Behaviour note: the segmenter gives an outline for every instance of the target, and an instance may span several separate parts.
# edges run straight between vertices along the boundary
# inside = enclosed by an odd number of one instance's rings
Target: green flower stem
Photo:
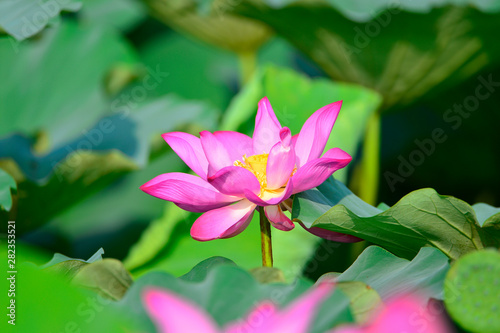
[[[363,147],[363,157],[361,163],[359,194],[360,198],[372,205],[377,205],[377,198],[379,182],[380,144],[380,134],[381,116],[378,111],[372,115],[368,121]]]
[[[272,247],[270,222],[268,220],[264,212],[264,208],[259,206],[260,222],[261,240],[262,262],[263,267],[273,267]]]
[[[240,66],[241,84],[242,86],[249,81],[256,70],[257,66],[257,56],[256,52],[249,51],[247,52],[242,52],[238,53],[239,62]]]

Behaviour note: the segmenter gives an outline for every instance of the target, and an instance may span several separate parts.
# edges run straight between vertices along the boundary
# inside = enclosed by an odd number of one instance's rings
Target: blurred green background
[[[0,78],[0,154],[1,214],[2,221],[16,220],[18,241],[36,248],[44,258],[56,251],[75,258],[88,258],[102,246],[107,256],[120,259],[135,276],[157,268],[180,276],[209,255],[222,255],[249,269],[260,265],[260,255],[257,222],[236,238],[202,243],[190,239],[189,228],[197,216],[141,192],[138,187],[160,173],[189,171],[159,135],[176,130],[197,134],[202,130],[236,130],[252,134],[258,99],[268,96],[281,123],[297,134],[305,120],[319,107],[341,99],[345,101],[327,148],[340,147],[355,157],[349,168],[335,175],[370,204],[393,204],[410,191],[432,186],[441,194],[453,195],[470,203],[483,202],[500,207],[500,109],[500,45],[497,34],[500,27],[500,1],[464,0],[419,1],[275,0],[148,0],[66,1],[64,7],[53,1],[32,2],[25,0],[0,3]],[[301,274],[314,278],[322,272],[311,255],[322,249],[315,238],[298,228],[288,233],[274,231],[276,264],[289,279]],[[340,272],[351,263],[364,245],[342,245],[331,257]]]

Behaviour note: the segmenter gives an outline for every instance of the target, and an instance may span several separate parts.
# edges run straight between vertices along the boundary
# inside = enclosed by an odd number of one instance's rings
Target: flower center
[[[259,182],[261,186],[261,192],[263,192],[267,187],[266,168],[269,154],[262,154],[258,155],[253,155],[249,157],[243,154],[243,162],[239,160],[235,161],[232,165],[242,167],[250,171],[255,175]]]

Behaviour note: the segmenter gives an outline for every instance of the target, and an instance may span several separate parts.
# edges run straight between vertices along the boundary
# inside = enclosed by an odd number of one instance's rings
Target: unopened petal
[[[234,204],[221,208],[209,211],[200,216],[194,223],[191,229],[191,236],[195,239],[201,241],[206,241],[215,239],[232,237],[240,233],[247,227],[251,220],[256,207],[256,205],[247,200],[243,200]]]
[[[280,142],[273,146],[269,154],[266,171],[267,181],[267,188],[272,189],[277,189],[285,185],[290,178],[295,167],[295,153],[293,147],[290,146],[291,140],[291,134],[289,129],[285,127],[281,131],[281,137]]]
[[[304,124],[295,143],[295,150],[297,158],[297,166],[300,167],[312,160],[319,158],[323,152],[341,107],[343,101],[339,101],[325,106],[316,111]]]
[[[226,195],[221,193],[211,185],[204,180],[196,176],[182,173],[168,173],[157,176],[140,187],[141,190],[151,195],[164,200],[171,201],[183,209],[193,212],[204,212],[225,206],[241,199],[237,197]]]
[[[281,126],[266,96],[259,101],[255,125],[255,128],[253,136],[253,153],[257,155],[270,152],[271,148],[280,141],[280,135]]]

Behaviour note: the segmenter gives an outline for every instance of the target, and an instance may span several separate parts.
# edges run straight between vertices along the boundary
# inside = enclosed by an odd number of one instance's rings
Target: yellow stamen
[[[264,191],[267,187],[267,182],[266,171],[268,156],[270,154],[262,154],[258,155],[253,155],[249,157],[243,154],[243,162],[238,160],[233,163],[234,166],[242,167],[250,171],[255,175],[259,182],[261,187],[261,191],[260,195],[262,195]]]
[[[259,182],[261,187],[259,197],[262,197],[265,191],[273,192],[274,190],[267,189],[267,178],[266,171],[268,159],[269,154],[265,153],[258,155],[253,155],[249,157],[243,155],[242,161],[238,160],[233,163],[234,166],[242,167],[250,171],[255,175]],[[296,166],[289,177],[294,175],[297,170]],[[283,187],[286,187],[286,182],[285,184]]]

